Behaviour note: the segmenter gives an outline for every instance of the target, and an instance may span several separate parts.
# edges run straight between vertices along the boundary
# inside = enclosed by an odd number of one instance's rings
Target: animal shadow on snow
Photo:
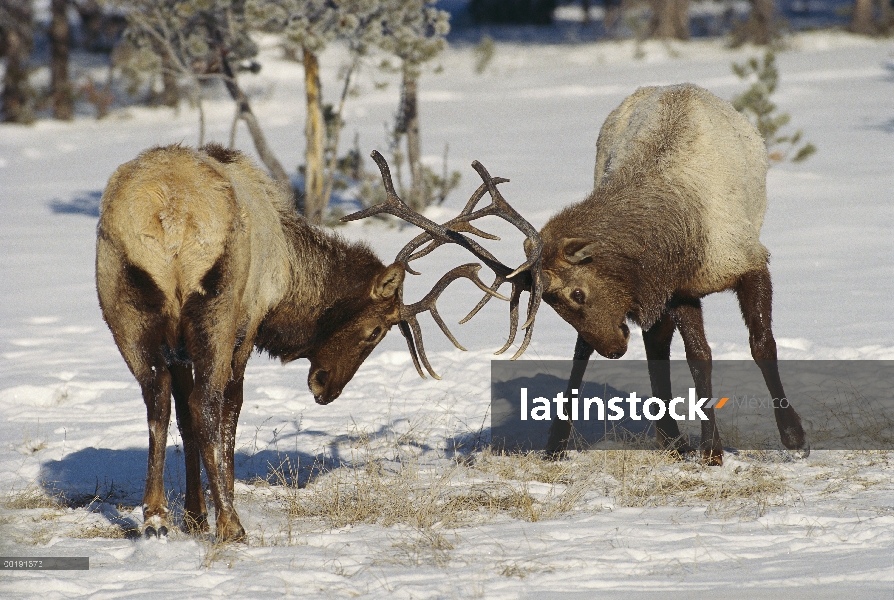
[[[40,482],[48,496],[61,499],[64,504],[72,508],[83,508],[104,516],[111,524],[120,528],[126,538],[138,538],[142,518],[135,508],[141,506],[144,489],[148,456],[147,448],[112,449],[90,447],[67,454],[61,459],[48,461],[42,465]],[[312,480],[325,472],[356,467],[354,454],[342,450],[364,440],[383,441],[387,444],[411,445],[424,453],[444,451],[413,436],[402,435],[395,430],[396,423],[388,423],[371,432],[332,436],[329,432],[305,429],[277,437],[272,443],[275,447],[258,450],[243,446],[235,452],[234,476],[238,483],[266,482],[272,485],[285,485],[303,488]],[[173,523],[181,521],[186,481],[183,450],[178,443],[166,448],[164,481]],[[305,439],[309,437],[328,438],[325,449],[316,455],[294,450],[284,451],[279,448],[293,446],[298,437]],[[475,448],[465,445],[453,454],[473,452]],[[208,495],[208,486],[203,473],[203,487]]]
[[[79,194],[67,200],[62,200],[57,198],[48,203],[52,212],[59,214],[77,214],[99,218],[100,201],[102,196],[102,191],[92,191]]]
[[[85,508],[92,512],[102,514],[111,524],[121,528],[126,538],[138,536],[141,520],[139,513],[131,508],[141,506],[145,482],[148,453],[147,449],[134,448],[117,450],[91,447],[67,454],[63,459],[45,462],[41,470],[41,485],[49,496],[61,499],[64,504],[72,508]],[[322,454],[316,456],[300,452],[266,449],[252,453],[237,451],[235,455],[235,476],[237,481],[249,482],[263,480],[276,484],[285,483],[303,488],[310,479],[323,470],[340,467],[340,462]],[[164,478],[169,507],[175,524],[181,520],[186,480],[182,447],[172,445],[167,447]],[[203,474],[203,488],[207,491],[207,484]]]

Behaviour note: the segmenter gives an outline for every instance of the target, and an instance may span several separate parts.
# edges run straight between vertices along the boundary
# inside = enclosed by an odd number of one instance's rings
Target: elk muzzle
[[[615,331],[609,334],[594,334],[590,332],[580,332],[586,342],[592,346],[599,354],[608,359],[619,359],[626,353],[628,346],[630,331],[626,323],[622,322],[615,329]]]
[[[313,368],[312,366],[308,378],[308,387],[314,396],[315,402],[321,405],[327,405],[336,399],[342,391],[342,388],[332,390],[332,385],[333,379],[330,372],[323,368]]]

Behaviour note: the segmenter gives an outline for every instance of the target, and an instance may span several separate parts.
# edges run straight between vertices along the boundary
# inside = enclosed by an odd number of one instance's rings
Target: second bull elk
[[[318,403],[327,404],[337,398],[367,356],[395,323],[406,337],[416,368],[424,378],[418,359],[437,378],[426,357],[416,315],[427,310],[450,339],[459,346],[437,313],[436,299],[454,279],[468,278],[490,295],[499,296],[478,279],[479,263],[464,264],[447,272],[421,301],[405,306],[401,295],[408,263],[447,241],[460,244],[497,271],[497,277],[518,276],[460,231],[487,236],[468,223],[482,213],[499,215],[520,227],[538,246],[538,233],[501,199],[474,213],[475,205],[496,183],[480,168],[484,181],[460,217],[441,225],[413,212],[396,196],[386,162],[374,153],[389,195],[388,204],[351,216],[356,219],[385,209],[425,229],[386,267],[366,245],[351,243],[311,226],[293,213],[289,194],[241,153],[212,144],[196,150],[177,145],[152,149],[116,169],[103,194],[97,234],[96,281],[101,310],[122,355],[140,385],[148,413],[149,457],[143,504],[144,532],[147,536],[167,534],[168,514],[163,484],[164,461],[173,392],[176,417],[183,441],[186,466],[185,528],[193,532],[209,529],[199,470],[204,465],[216,511],[216,537],[221,540],[241,539],[245,533],[233,505],[235,432],[243,400],[243,379],[248,359],[255,348],[287,362],[300,358],[310,359],[308,386]]]
[[[810,449],[798,415],[786,399],[778,371],[776,346],[771,328],[772,291],[767,250],[758,239],[767,203],[765,187],[767,167],[766,149],[758,131],[731,105],[695,85],[642,88],[626,99],[607,119],[598,137],[594,189],[584,201],[564,208],[541,228],[543,299],[578,332],[568,396],[580,386],[587,362],[593,351],[613,360],[626,353],[629,336],[628,320],[642,328],[653,396],[671,400],[670,349],[673,332],[679,330],[699,397],[711,397],[711,353],[703,327],[701,297],[730,289],[735,292],[748,330],[751,350],[773,399],[776,422],[783,445],[804,455]],[[723,451],[712,408],[706,409],[701,434],[701,454],[709,464],[721,464]],[[677,422],[668,414],[656,423],[658,441],[683,453],[690,450],[681,440]],[[565,452],[571,429],[570,420],[554,419],[546,451],[554,456]]]

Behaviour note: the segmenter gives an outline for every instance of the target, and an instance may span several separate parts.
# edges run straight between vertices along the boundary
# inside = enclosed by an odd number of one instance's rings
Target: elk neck
[[[667,302],[683,283],[695,276],[702,261],[703,235],[701,223],[690,199],[693,192],[672,184],[652,171],[635,169],[618,169],[593,190],[585,200],[567,207],[551,218],[541,231],[544,241],[544,265],[555,264],[560,258],[562,240],[568,238],[589,238],[599,243],[589,267],[612,278],[631,293],[636,307],[629,317],[632,321],[646,328],[657,320]]]
[[[385,265],[366,244],[348,241],[338,235],[307,224],[303,217],[283,217],[283,228],[293,257],[290,284],[281,301],[269,311],[260,325],[255,342],[257,348],[284,362],[306,357],[309,349],[347,315],[353,314],[370,301],[369,296],[373,279],[385,269]]]

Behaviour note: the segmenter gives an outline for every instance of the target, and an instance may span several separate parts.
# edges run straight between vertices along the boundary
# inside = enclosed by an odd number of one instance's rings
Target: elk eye
[[[377,326],[368,337],[366,340],[368,342],[372,342],[376,341],[380,334],[382,330],[381,326]]]
[[[578,304],[583,304],[585,300],[585,295],[582,290],[578,288],[573,290],[570,296],[573,301]]]

